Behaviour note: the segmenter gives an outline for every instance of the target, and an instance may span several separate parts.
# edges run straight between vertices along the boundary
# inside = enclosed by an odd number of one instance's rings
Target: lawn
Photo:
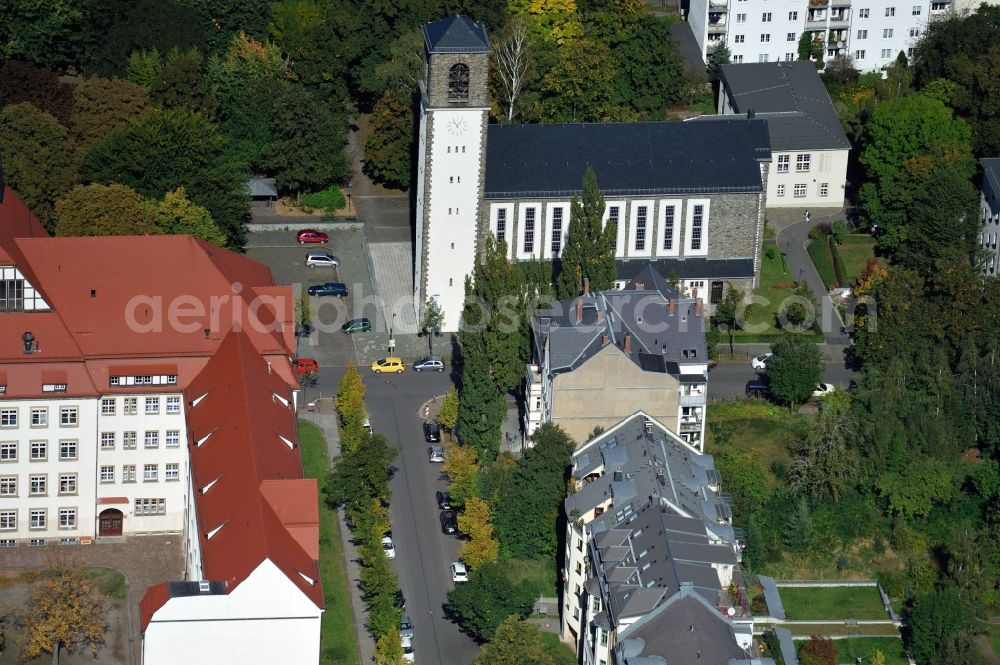
[[[828,636],[853,635],[880,636],[893,635],[897,634],[896,628],[891,624],[862,624],[858,625],[832,624],[796,624],[788,623],[779,625],[790,630],[793,636],[802,636],[823,635]]]
[[[825,236],[819,239],[811,241],[808,246],[808,253],[827,290],[834,288],[837,282],[832,256],[830,251],[828,238]]]
[[[766,472],[766,483],[775,488],[780,482],[771,470],[775,464],[787,464],[790,457],[789,447],[799,439],[805,417],[789,413],[787,409],[764,403],[730,402],[719,402],[708,405],[707,420],[710,424],[707,434],[706,448],[715,453],[729,452],[734,453],[754,451]]]
[[[828,620],[851,619],[872,620],[889,618],[884,608],[877,588],[872,586],[822,587],[782,587],[778,590],[789,620]]]
[[[560,640],[557,634],[546,632],[542,632],[542,640],[549,654],[553,656],[555,665],[576,665],[577,661],[575,652],[567,645]]]
[[[540,596],[549,597],[558,597],[556,565],[554,559],[547,558],[545,559],[511,559],[507,568],[512,584],[517,584],[525,581],[531,584],[536,597]]]
[[[337,514],[326,506],[322,499],[328,465],[326,441],[322,431],[316,426],[300,419],[298,428],[304,472],[307,477],[317,479],[320,491],[320,565],[326,608],[322,616],[320,662],[324,665],[356,665],[360,660],[355,628],[355,621],[349,597],[349,582],[346,570]]]
[[[990,625],[987,634],[987,638],[995,655],[1000,658],[1000,625]]]
[[[875,242],[869,236],[849,236],[844,244],[835,248],[844,263],[845,276],[850,284],[854,284],[869,261],[874,255]]]
[[[858,657],[862,658],[863,662],[867,662],[876,649],[880,650],[884,656],[886,665],[909,665],[905,654],[902,640],[898,638],[880,637],[871,638],[849,638],[833,640],[833,644],[837,647],[838,663],[854,663]]]

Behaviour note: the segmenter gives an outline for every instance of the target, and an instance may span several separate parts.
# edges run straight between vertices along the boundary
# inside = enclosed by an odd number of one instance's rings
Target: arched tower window
[[[448,90],[448,100],[452,102],[467,102],[469,97],[469,66],[460,63],[452,66],[449,71]]]

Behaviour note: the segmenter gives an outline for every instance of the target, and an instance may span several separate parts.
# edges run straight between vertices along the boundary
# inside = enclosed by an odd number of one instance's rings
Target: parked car
[[[318,296],[329,296],[346,297],[348,294],[348,290],[345,284],[329,282],[311,286],[307,290],[309,295]]]
[[[441,441],[441,429],[438,423],[434,421],[425,421],[423,424],[423,431],[426,442],[433,443],[437,443]]]
[[[832,393],[836,391],[836,386],[832,384],[820,383],[816,388],[813,393],[813,397],[823,397]]]
[[[311,229],[305,229],[297,233],[297,242],[302,245],[309,244],[323,244],[328,242],[329,238],[328,234]]]
[[[301,323],[295,325],[295,337],[307,337],[311,335],[314,331],[314,327],[310,324]]]
[[[319,370],[318,362],[314,359],[310,358],[298,358],[295,362],[296,371],[298,375],[306,374],[312,372],[318,372]]]
[[[428,448],[429,460],[433,463],[443,463],[445,459],[444,449],[439,446],[433,446]]]
[[[339,259],[331,254],[324,252],[310,252],[305,255],[305,265],[310,268],[321,267],[338,267],[340,263]]]
[[[385,554],[388,559],[395,559],[396,554],[393,542],[391,536],[387,535],[381,539],[382,548]]]
[[[438,507],[443,510],[450,510],[452,506],[451,505],[450,496],[447,492],[438,490],[435,495]]]
[[[386,372],[390,372],[401,373],[405,370],[405,366],[401,358],[397,357],[388,357],[386,358],[378,359],[371,364],[371,369],[374,373],[379,374]]]
[[[371,323],[369,319],[366,318],[350,319],[342,326],[341,331],[347,334],[351,334],[361,332],[367,332],[371,330]]]
[[[444,372],[444,362],[439,358],[430,356],[421,359],[413,363],[412,367],[416,372],[429,371]]]
[[[451,574],[453,582],[458,583],[463,583],[468,581],[468,573],[465,564],[459,561],[451,563]]]
[[[414,634],[414,627],[407,613],[404,612],[400,621],[399,632],[401,637],[413,639]]]
[[[762,370],[766,369],[767,364],[770,359],[773,355],[771,352],[767,352],[752,359],[751,364],[752,368],[756,370]]]
[[[458,530],[457,517],[456,512],[450,509],[446,509],[439,514],[439,518],[442,532],[448,535],[452,535],[457,534]]]
[[[764,381],[760,379],[753,379],[746,384],[746,393],[747,397],[766,398],[770,397],[770,390],[768,384]]]
[[[400,638],[401,640],[402,654],[403,661],[409,663],[415,662],[415,656],[412,636],[405,636],[401,634]]]

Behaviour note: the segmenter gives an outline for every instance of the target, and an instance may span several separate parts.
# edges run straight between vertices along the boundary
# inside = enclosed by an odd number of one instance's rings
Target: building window
[[[181,410],[181,398],[178,396],[166,397],[166,414],[179,414]]]
[[[768,43],[770,40],[770,34],[768,33],[763,33],[765,34],[761,34],[760,39],[761,43]]]
[[[788,20],[791,21],[797,21],[797,11],[790,11],[788,14]]]
[[[674,244],[675,212],[675,206],[668,206],[664,208],[664,234],[663,249],[666,251],[672,251]]]
[[[907,49],[907,57],[908,59],[912,59],[914,55],[914,48],[911,47]]]
[[[123,465],[122,470],[122,482],[127,483],[132,483],[136,482],[136,465],[132,464]]]
[[[778,184],[776,188],[776,196],[780,198],[785,196],[785,185],[783,184]]]
[[[868,18],[869,16],[869,12],[870,10],[866,8],[867,9],[859,9],[859,18]]]
[[[145,413],[148,415],[155,414],[159,414],[159,406],[160,402],[158,397],[146,397],[145,400]]]
[[[777,168],[777,173],[787,173],[789,170],[790,159],[790,155],[785,154],[783,155],[778,155]]]
[[[885,17],[894,17],[895,15],[895,8],[893,7],[887,7],[885,10]]]
[[[115,467],[112,465],[102,465],[100,468],[100,481],[103,483],[110,483],[115,481]]]
[[[746,21],[746,14],[744,13],[739,13],[736,17],[736,23],[738,24],[745,23]]]
[[[18,421],[18,410],[15,408],[7,408],[3,409],[0,409],[0,427],[10,428],[17,427]]]
[[[175,481],[179,480],[179,463],[167,463],[165,466],[165,480],[170,481]]]
[[[763,23],[767,23],[771,22],[772,18],[772,13],[770,12],[766,12],[762,13],[762,19],[761,19]]]
[[[536,208],[527,208],[525,211],[525,226],[523,242],[523,252],[526,254],[532,254],[534,250],[535,217],[536,213]]]
[[[17,461],[18,457],[17,450],[17,442],[0,442],[0,461]]]
[[[496,238],[498,245],[504,242],[506,236],[507,214],[506,208],[499,208],[497,211],[497,219]]]
[[[62,440],[60,443],[60,460],[66,461],[75,460],[77,459],[77,440]]]
[[[792,53],[786,53],[784,58],[786,62],[790,62],[794,60],[796,54]]]
[[[113,398],[102,398],[101,403],[101,415],[115,415],[116,411],[116,399],[112,397]]]
[[[638,206],[636,214],[636,224],[635,247],[635,251],[640,252],[645,251],[648,210],[648,206]]]
[[[43,496],[47,494],[47,475],[43,474],[37,474],[29,476],[29,494],[32,496]]]
[[[159,445],[159,431],[145,431],[144,436],[144,448],[157,448]]]
[[[137,433],[134,431],[127,431],[123,433],[123,449],[135,449],[137,445]]]
[[[8,531],[17,529],[17,511],[13,510],[6,510],[4,511],[0,511],[0,530]]]
[[[921,14],[922,9],[920,5],[914,5],[911,12],[912,16],[920,16]]]
[[[77,510],[74,508],[60,508],[59,513],[59,529],[74,529],[77,525]]]
[[[102,450],[114,450],[115,446],[116,432],[101,432],[101,444],[100,446]]]
[[[554,207],[552,215],[552,231],[551,250],[553,257],[558,257],[561,251],[563,219],[563,207]]]
[[[31,427],[47,427],[47,408],[31,408]]]
[[[910,28],[909,35],[911,37],[915,38],[919,37],[920,33],[920,32],[919,28],[913,27],[914,28]]]
[[[744,43],[745,41],[745,35],[739,34],[740,35],[735,35],[734,42],[737,43]]]
[[[608,214],[608,224],[614,225],[614,248],[617,253],[617,231],[619,223],[620,213],[620,206],[610,206]]]
[[[861,60],[865,59],[866,54],[866,50],[858,50],[856,51],[855,52],[855,60]]]
[[[72,495],[77,493],[77,474],[59,474],[59,495]]]
[[[704,205],[695,205],[693,209],[691,236],[691,249],[696,251],[701,249],[702,241],[704,209]]]
[[[78,407],[62,407],[60,410],[60,427],[74,427],[78,425]]]
[[[608,641],[609,635],[607,630],[602,628],[600,632],[600,646],[605,647],[608,645]]]
[[[811,163],[811,154],[800,154],[796,156],[796,173],[804,173],[809,172]]]
[[[0,280],[0,311],[21,311],[24,307],[24,279],[12,279],[10,280]]]
[[[0,496],[17,496],[17,476],[2,476],[0,479]]]
[[[733,62],[737,64],[743,63],[744,57],[742,54],[738,54],[733,56]]]
[[[806,196],[806,184],[794,184],[793,196],[796,198],[802,198]]]
[[[758,61],[762,63],[765,63],[769,61],[769,54],[765,53],[759,55]]]
[[[29,512],[29,527],[32,529],[42,529],[46,528],[46,523],[47,511],[44,509],[31,509]]]
[[[794,32],[790,32],[786,34],[786,41],[788,42],[792,42],[796,41],[796,33]]]
[[[167,430],[165,434],[165,445],[168,447],[175,447],[179,446],[180,441],[179,430]]]
[[[448,100],[451,102],[464,102],[468,101],[469,95],[469,67],[464,64],[460,63],[452,66],[449,71],[448,86]]]
[[[819,187],[819,197],[827,197],[829,193],[829,183],[821,183]]]
[[[881,57],[884,59],[888,59],[892,57],[892,53],[891,49],[886,48],[888,49],[882,49],[881,52]]]
[[[134,515],[161,515],[165,514],[165,498],[136,498],[134,505]]]
[[[887,28],[883,29],[883,39],[893,38],[893,32],[894,32],[892,28]]]
[[[137,402],[138,398],[134,397],[125,397],[123,403],[123,413],[126,415],[137,415]]]
[[[857,33],[857,38],[858,40],[862,40],[867,39],[868,31],[866,30],[858,30]]]
[[[153,482],[158,480],[158,464],[144,464],[144,482]]]
[[[30,441],[30,461],[43,461],[47,459],[47,441],[42,440]]]

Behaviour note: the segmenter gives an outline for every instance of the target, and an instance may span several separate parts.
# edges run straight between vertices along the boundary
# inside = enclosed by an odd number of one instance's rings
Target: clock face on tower
[[[447,122],[447,128],[450,134],[454,136],[461,136],[468,130],[468,121],[463,118],[453,118]]]

